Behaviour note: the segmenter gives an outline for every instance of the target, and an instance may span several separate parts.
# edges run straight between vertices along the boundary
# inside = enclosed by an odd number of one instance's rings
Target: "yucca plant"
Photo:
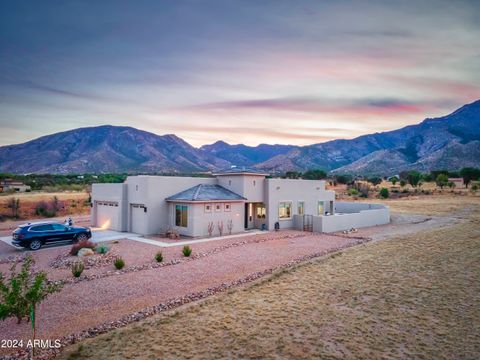
[[[161,251],[159,252],[157,252],[155,256],[155,260],[160,263],[161,262],[163,261],[163,255]]]
[[[114,265],[116,269],[120,270],[121,269],[125,266],[125,262],[121,257],[117,257],[114,261]]]
[[[85,267],[83,261],[77,261],[72,264],[72,273],[74,277],[80,277]]]
[[[182,252],[185,257],[189,257],[191,255],[192,251],[192,249],[188,246],[184,246],[182,250]]]

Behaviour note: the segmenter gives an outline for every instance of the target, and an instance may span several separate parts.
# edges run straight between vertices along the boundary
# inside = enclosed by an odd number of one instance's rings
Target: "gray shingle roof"
[[[221,186],[217,185],[212,185],[200,184],[171,196],[165,199],[168,201],[217,201],[224,200],[231,201],[246,200],[245,198]]]

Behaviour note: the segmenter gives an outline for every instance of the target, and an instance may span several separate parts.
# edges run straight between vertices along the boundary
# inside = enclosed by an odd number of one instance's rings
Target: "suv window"
[[[53,230],[58,231],[66,231],[66,227],[64,225],[58,224],[52,224]]]
[[[31,231],[35,231],[39,232],[44,231],[49,231],[53,229],[52,226],[53,225],[47,224],[44,225],[34,226],[30,228]]]

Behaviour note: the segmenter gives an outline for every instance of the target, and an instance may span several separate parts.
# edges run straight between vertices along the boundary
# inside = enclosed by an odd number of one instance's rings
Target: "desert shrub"
[[[116,269],[120,270],[121,269],[125,266],[125,262],[121,257],[117,257],[114,261],[114,265]]]
[[[7,203],[7,206],[10,210],[11,208],[12,217],[17,218],[19,217],[20,203],[20,199],[16,198],[10,198]]]
[[[382,182],[382,178],[377,176],[373,176],[375,177],[368,178],[367,181],[374,185],[374,186],[378,185]]]
[[[71,268],[73,276],[76,277],[80,277],[85,267],[83,261],[77,261],[72,264],[72,268]]]
[[[389,190],[386,188],[381,188],[379,194],[381,198],[385,198],[384,199],[389,197]]]
[[[351,188],[347,190],[348,195],[353,196],[358,196],[359,192],[358,190],[354,188]]]
[[[161,262],[163,261],[163,255],[161,251],[160,251],[156,253],[155,256],[155,260],[160,263]]]
[[[86,241],[81,241],[72,245],[72,247],[70,251],[70,253],[72,256],[76,256],[81,248],[89,248],[93,250],[95,250],[96,245],[92,242],[88,240],[84,240]]]
[[[406,181],[402,179],[401,181],[400,179],[400,186],[402,187],[406,186]]]
[[[95,251],[100,254],[105,254],[111,249],[105,244],[103,243],[96,246]]]
[[[474,192],[478,191],[478,187],[479,188],[477,184],[475,184],[471,186],[471,191]]]
[[[184,246],[182,250],[182,252],[185,257],[189,257],[191,255],[192,251],[192,249],[188,246]]]
[[[444,186],[448,185],[449,181],[448,180],[448,175],[444,174],[439,174],[436,178],[436,185],[442,189],[443,189]]]
[[[56,211],[55,209],[51,209],[49,205],[44,201],[40,201],[35,207],[35,214],[38,216],[47,217],[47,218],[56,216]]]

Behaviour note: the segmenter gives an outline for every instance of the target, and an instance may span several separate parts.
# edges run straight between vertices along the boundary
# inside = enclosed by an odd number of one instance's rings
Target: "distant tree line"
[[[466,167],[458,171],[436,170],[424,173],[414,170],[401,172],[397,175],[389,177],[383,177],[375,175],[365,176],[354,176],[350,174],[327,174],[327,172],[321,169],[314,169],[303,172],[297,171],[287,171],[281,178],[294,179],[304,179],[317,180],[328,179],[335,184],[345,184],[352,185],[357,180],[363,180],[368,182],[375,186],[379,185],[384,180],[390,180],[394,186],[398,182],[402,187],[408,184],[415,188],[425,182],[436,182],[437,185],[442,188],[446,186],[452,187],[452,183],[447,179],[452,178],[463,178],[466,187],[473,181],[480,181],[480,168]]]

